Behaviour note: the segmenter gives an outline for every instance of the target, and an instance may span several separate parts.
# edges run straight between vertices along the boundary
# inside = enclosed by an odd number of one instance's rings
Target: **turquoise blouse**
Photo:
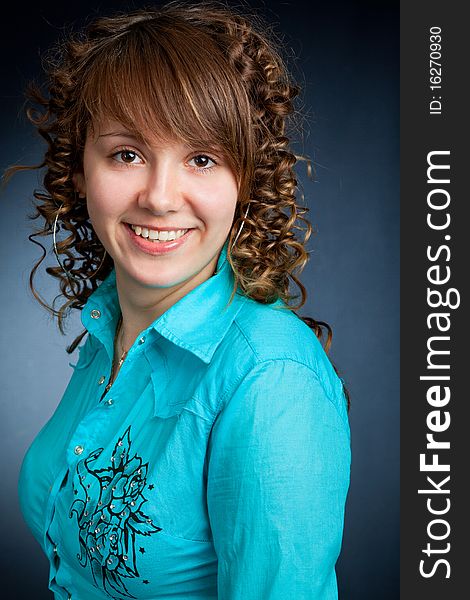
[[[114,270],[91,296],[82,311],[82,322],[88,333],[66,391],[53,416],[40,431],[24,458],[19,481],[20,505],[26,521],[50,561],[49,587],[57,599],[92,600],[116,599],[231,600],[331,600],[337,598],[335,563],[340,551],[350,468],[350,434],[342,385],[312,330],[294,313],[285,308],[281,300],[271,305],[260,304],[238,291],[229,305],[234,276],[226,257],[227,241],[218,259],[217,273],[184,296],[137,337],[111,389],[102,396],[111,369],[114,331],[120,314]]]

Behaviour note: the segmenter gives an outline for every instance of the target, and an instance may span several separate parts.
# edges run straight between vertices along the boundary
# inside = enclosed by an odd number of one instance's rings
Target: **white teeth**
[[[157,241],[169,241],[177,239],[185,235],[188,229],[183,229],[168,231],[158,231],[135,225],[131,225],[132,230],[138,235],[142,237],[150,240],[154,242]]]

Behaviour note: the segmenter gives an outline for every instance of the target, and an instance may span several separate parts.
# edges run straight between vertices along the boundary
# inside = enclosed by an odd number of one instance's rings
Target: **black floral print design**
[[[148,467],[137,454],[131,457],[130,426],[116,444],[111,459],[111,467],[98,469],[94,464],[103,452],[102,448],[95,450],[77,464],[77,472],[80,483],[79,489],[73,491],[78,497],[72,504],[70,510],[70,518],[76,515],[79,527],[79,539],[81,552],[77,557],[84,568],[89,562],[95,584],[100,587],[112,598],[116,598],[115,593],[130,598],[134,598],[125,585],[125,579],[139,577],[137,566],[135,545],[136,535],[147,536],[162,531],[143,512],[142,508],[147,499],[142,495],[145,488]]]

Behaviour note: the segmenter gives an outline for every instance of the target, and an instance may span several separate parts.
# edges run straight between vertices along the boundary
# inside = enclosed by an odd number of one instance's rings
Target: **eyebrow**
[[[103,137],[126,137],[126,138],[138,141],[142,141],[145,143],[144,139],[137,136],[126,130],[118,131],[101,134],[98,136],[97,140]],[[223,157],[225,154],[223,147],[218,144],[206,143],[207,149],[212,152],[216,153]]]
[[[104,134],[100,134],[97,138],[106,137],[112,137],[110,136],[117,137],[126,137],[134,139],[138,138],[130,132],[128,131],[118,131],[116,132],[112,132]]]

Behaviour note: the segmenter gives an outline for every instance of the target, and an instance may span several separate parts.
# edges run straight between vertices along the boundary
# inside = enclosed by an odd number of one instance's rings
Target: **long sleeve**
[[[341,548],[345,502],[349,484],[350,458],[349,429],[343,397],[328,398],[323,386],[312,369],[292,360],[269,360],[259,364],[245,377],[219,414],[213,426],[209,447],[207,482],[209,516],[218,560],[218,599],[223,600],[330,600],[337,598],[335,564]]]

